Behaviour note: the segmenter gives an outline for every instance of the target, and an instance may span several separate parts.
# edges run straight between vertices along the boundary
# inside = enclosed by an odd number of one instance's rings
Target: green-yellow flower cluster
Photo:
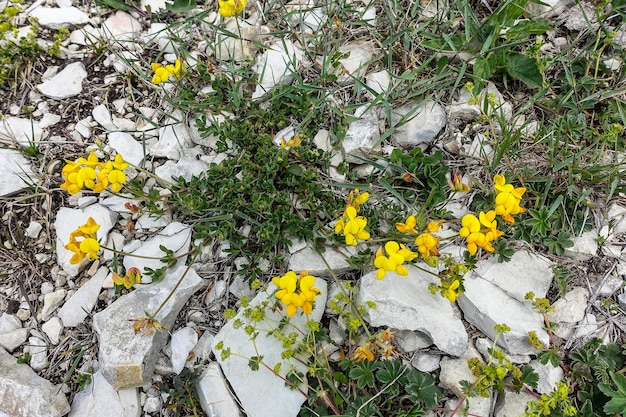
[[[70,239],[65,248],[74,253],[70,261],[71,264],[78,264],[86,257],[90,262],[98,258],[98,252],[100,249],[100,245],[97,239],[97,231],[100,227],[92,217],[89,217],[87,222],[74,231],[70,233]],[[80,240],[76,239],[78,238],[83,238]]]
[[[109,185],[113,192],[119,192],[127,179],[124,170],[129,167],[120,154],[116,154],[114,161],[100,162],[96,154],[91,152],[87,158],[81,157],[74,161],[66,161],[66,164],[62,171],[65,182],[59,186],[70,194],[76,194],[84,188],[90,189],[95,192],[103,192]]]
[[[152,63],[151,67],[155,74],[152,79],[152,82],[157,85],[168,81],[171,74],[177,79],[180,79],[185,69],[181,59],[177,58],[174,65],[168,64],[164,66],[158,63]]]
[[[404,276],[408,275],[408,269],[402,264],[405,262],[409,262],[416,258],[418,254],[407,249],[405,245],[392,241],[388,241],[384,246],[387,256],[384,255],[382,246],[378,250],[374,262],[374,266],[378,268],[376,276],[379,280],[383,279],[387,272],[394,272],[400,275]]]
[[[306,271],[301,271],[299,278],[294,271],[290,271],[280,277],[275,277],[271,280],[278,288],[275,295],[286,308],[286,313],[288,317],[293,316],[299,307],[306,315],[311,314],[315,298],[321,291],[314,287],[315,283],[315,278]]]
[[[365,203],[369,197],[369,193],[365,192],[361,193],[356,189],[350,192],[347,205],[342,216],[340,218],[335,224],[335,234],[342,235],[345,237],[345,242],[347,245],[356,246],[358,240],[366,240],[370,238],[370,233],[365,230],[367,223],[367,218],[363,216],[358,216],[358,212],[361,205]]]

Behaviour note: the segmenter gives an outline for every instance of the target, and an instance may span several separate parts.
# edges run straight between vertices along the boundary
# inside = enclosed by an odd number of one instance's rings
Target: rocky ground
[[[247,362],[222,357],[214,348],[221,341],[243,356],[263,355],[269,363],[281,362],[281,345],[276,339],[258,340],[256,346],[222,314],[246,295],[258,305],[268,294],[254,292],[243,279],[245,259],[228,252],[227,242],[211,244],[191,259],[192,227],[173,217],[166,207],[160,218],[132,211],[137,200],[125,193],[68,194],[59,188],[64,163],[101,146],[166,180],[175,177],[191,178],[230,156],[220,151],[214,137],[202,137],[195,122],[198,115],[171,108],[166,99],[169,86],[154,88],[148,57],[160,51],[164,60],[173,64],[178,56],[175,35],[183,36],[189,69],[209,56],[219,61],[252,59],[259,78],[251,97],[262,101],[274,87],[290,81],[290,70],[312,64],[295,39],[312,33],[328,18],[321,9],[293,14],[301,31],[292,39],[273,38],[260,13],[251,13],[242,25],[245,43],[203,27],[189,33],[172,34],[167,25],[144,11],[148,3],[154,12],[164,5],[157,0],[142,1],[143,7],[125,12],[70,0],[25,2],[19,15],[23,26],[32,15],[46,31],[68,28],[70,33],[62,45],[60,58],[43,58],[33,66],[27,78],[4,97],[0,127],[0,192],[2,208],[0,271],[0,416],[174,416],[172,402],[183,401],[191,369],[201,376],[188,385],[197,390],[204,414],[212,416],[296,416],[306,398],[266,371],[251,372]],[[332,341],[324,352],[332,358],[345,342],[345,324],[324,307],[338,288],[328,268],[341,278],[358,277],[358,304],[377,303],[366,318],[371,326],[396,330],[395,342],[405,362],[424,372],[436,373],[448,399],[444,409],[451,410],[463,395],[458,381],[472,379],[466,359],[486,355],[495,335],[494,324],[505,323],[512,329],[498,341],[514,363],[530,363],[540,376],[538,393],[549,393],[563,376],[562,368],[541,364],[527,338],[528,331],[535,331],[545,346],[551,343],[542,318],[523,297],[530,291],[555,303],[555,310],[549,316],[561,345],[569,350],[595,337],[622,344],[624,328],[626,258],[623,254],[626,208],[619,195],[603,208],[590,212],[595,227],[577,236],[562,257],[537,252],[522,240],[512,244],[516,251],[509,262],[498,263],[494,257],[483,257],[465,281],[465,293],[454,303],[430,293],[431,275],[410,266],[408,278],[389,273],[384,280],[376,280],[376,271],[356,269],[346,259],[352,248],[326,252],[323,260],[308,241],[295,242],[286,255],[289,270],[309,270],[321,291],[311,318],[328,324]],[[356,168],[366,157],[419,147],[444,150],[451,160],[492,158],[494,151],[484,134],[464,135],[461,126],[480,117],[481,109],[461,87],[449,102],[421,100],[396,106],[391,121],[384,111],[366,104],[395,82],[385,69],[367,67],[380,46],[361,37],[347,40],[340,49],[343,56],[337,82],[349,90],[357,79],[368,87],[339,147],[332,148],[328,130],[318,130],[314,145],[332,155],[328,178],[341,183],[348,177],[336,167],[344,163]],[[97,261],[70,264],[72,253],[65,248],[71,232],[91,217],[97,220],[99,241],[133,255],[119,258],[106,250]],[[179,259],[160,281],[122,293],[114,287],[112,271],[119,261],[127,272],[131,267],[159,269],[163,245]],[[470,402],[471,415],[520,415],[533,396],[524,393],[497,401],[495,396]],[[158,308],[171,292],[174,296],[159,310],[158,319],[170,331],[137,336],[130,321]],[[522,100],[490,83],[486,91],[494,94],[506,118],[513,124],[513,112]],[[567,292],[561,295],[554,284],[554,266],[567,266],[571,273]],[[378,145],[386,123],[395,124],[407,113],[416,116],[394,132],[391,142]],[[459,216],[468,211],[471,194],[452,199],[445,208]],[[382,11],[375,4],[355,2],[367,21],[375,21]],[[206,22],[220,21],[212,3],[186,13],[206,13]],[[276,133],[276,145],[297,135],[292,126]],[[461,258],[463,249],[452,240],[440,250]],[[168,195],[168,187],[153,180],[150,187],[158,195]],[[429,2],[422,2],[423,14],[436,13]],[[198,86],[199,94],[213,94],[211,85]],[[239,28],[231,18],[225,27],[234,33]],[[251,39],[261,39],[268,49],[260,49]],[[567,2],[550,2],[559,12]],[[547,46],[557,48],[561,40],[553,38]],[[139,178],[146,174],[136,170],[129,175]],[[558,23],[563,17],[547,10]],[[310,10],[294,3],[292,10]],[[523,126],[531,136],[532,122]],[[24,150],[36,148],[36,158]]]

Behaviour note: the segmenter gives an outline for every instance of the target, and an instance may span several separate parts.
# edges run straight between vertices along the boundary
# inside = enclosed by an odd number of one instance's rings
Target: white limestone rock
[[[367,70],[370,61],[376,52],[376,49],[371,41],[351,41],[339,47],[339,53],[343,55],[347,53],[347,57],[339,60],[340,65],[337,69],[337,83],[341,85],[348,85],[353,84],[355,79],[363,79]]]
[[[449,399],[445,404],[445,409],[450,410],[456,409],[458,407],[458,410],[465,410],[467,406],[467,415],[485,417],[490,415],[491,405],[492,400],[491,396],[487,398],[483,397],[477,397],[467,398],[464,396],[463,404],[459,406],[459,399]],[[446,417],[453,417],[452,412],[448,412],[443,415]],[[458,416],[461,412],[458,412],[453,415]]]
[[[54,317],[42,325],[42,330],[48,337],[50,341],[53,345],[57,345],[59,342],[61,333],[63,330],[63,326],[61,321],[58,317]]]
[[[68,417],[109,417],[113,416],[120,417],[138,417],[142,414],[136,388],[116,390],[105,379],[100,370],[92,375],[90,384],[86,386],[83,390],[76,394]]]
[[[432,345],[432,341],[427,337],[421,333],[409,330],[398,330],[395,335],[394,341],[403,351],[408,353],[413,352],[417,350],[426,348]]]
[[[502,114],[507,121],[511,121],[513,114],[512,105],[505,100],[502,94],[498,91],[496,86],[489,81],[486,86],[477,97],[477,104],[469,104],[472,98],[472,94],[463,88],[459,92],[459,98],[449,106],[448,113],[449,118],[453,120],[455,119],[469,122],[477,120],[482,114],[482,108],[485,98],[489,94],[495,95],[495,100],[497,104],[495,108],[489,105],[488,114]],[[500,125],[496,125],[496,130],[500,129]]]
[[[284,377],[291,367],[303,374],[307,373],[306,359],[288,362],[280,357],[283,351],[282,342],[276,338],[262,333],[253,344],[243,328],[235,329],[233,323],[238,319],[244,322],[244,327],[249,321],[240,309],[235,319],[231,320],[219,331],[214,340],[213,349],[224,373],[248,417],[267,417],[267,411],[272,410],[272,417],[292,417],[298,414],[306,398],[300,391],[286,387],[284,381],[262,365],[258,371],[251,371],[248,365],[249,357],[262,355],[264,363],[273,369],[279,362],[281,365],[280,374]],[[284,327],[283,332],[287,334],[294,332],[298,335],[298,339],[302,338],[302,334],[294,329],[306,329],[307,320],[320,321],[326,301],[327,285],[323,279],[315,278],[315,286],[321,293],[316,297],[313,312],[309,315],[297,313],[290,318],[290,323]],[[285,311],[266,309],[265,320],[255,324],[258,329],[273,329],[284,317]],[[261,292],[250,302],[250,306],[256,306],[269,300],[276,289],[274,284],[270,283],[268,290]],[[225,349],[229,348],[233,354],[223,360],[215,347],[222,342]],[[298,388],[306,392],[305,385]]]
[[[199,176],[208,169],[208,166],[201,160],[184,151],[180,158],[176,162],[169,160],[155,169],[155,174],[166,181],[170,181],[174,178],[183,177],[186,181],[190,181],[195,176]]]
[[[228,384],[217,362],[213,362],[208,364],[197,383],[196,388],[200,401],[201,406],[205,413],[210,417],[242,417],[239,407],[237,403],[231,394]]]
[[[28,183],[31,181],[38,183],[39,181],[31,167],[31,162],[17,150],[7,149],[0,149],[0,197],[7,197],[19,192],[28,188]],[[0,132],[0,138],[2,136]]]
[[[409,150],[421,144],[430,144],[445,126],[447,121],[446,112],[443,106],[431,100],[427,100],[416,105],[411,103],[405,105],[392,111],[391,116],[391,124],[395,129],[391,137],[392,142],[396,145]]]
[[[411,361],[411,365],[417,369],[422,372],[428,373],[433,372],[440,368],[441,356],[428,353],[418,353]]]
[[[90,20],[88,15],[75,7],[52,8],[39,6],[30,12],[30,16],[36,18],[41,26],[51,29],[68,28],[87,24]]]
[[[53,292],[44,295],[44,301],[43,308],[41,312],[41,320],[46,321],[52,316],[55,311],[63,302],[67,293],[65,289],[60,289]]]
[[[159,157],[165,157],[172,160],[179,160],[184,153],[184,150],[190,147],[192,143],[188,126],[184,123],[175,123],[159,128],[159,141],[149,149],[149,154]]]
[[[584,318],[588,300],[589,298],[589,293],[587,289],[582,287],[575,287],[561,298],[554,302],[553,306],[555,310],[548,313],[548,318],[551,323],[568,323],[573,324],[580,321]]]
[[[108,233],[113,227],[117,221],[118,213],[112,212],[102,205],[94,204],[82,209],[72,209],[63,207],[57,212],[57,216],[54,224],[57,235],[56,248],[57,256],[59,264],[63,270],[71,277],[76,276],[89,262],[86,258],[81,262],[77,264],[70,264],[70,260],[74,253],[64,247],[69,241],[69,234],[85,223],[90,216],[101,226],[96,233],[99,241],[103,242],[107,240]]]
[[[110,132],[107,136],[109,146],[122,156],[124,160],[131,164],[139,166],[144,158],[144,149],[141,143],[134,139],[132,135],[126,132]]]
[[[189,354],[198,342],[198,335],[194,329],[190,327],[184,327],[179,329],[172,334],[170,345],[171,354],[170,356],[172,367],[175,373],[178,374],[184,369]]]
[[[347,130],[344,138],[340,145],[346,162],[361,164],[363,161],[357,157],[367,158],[375,155],[380,152],[380,132],[378,110],[370,104],[364,104],[356,109],[353,116],[361,119],[350,123]]]
[[[535,354],[536,350],[528,342],[527,332],[535,331],[540,341],[547,346],[549,342],[549,337],[545,330],[542,316],[534,310],[528,301],[522,302],[510,296],[502,289],[496,285],[477,276],[464,279],[465,292],[456,300],[464,314],[464,318],[490,338],[495,339],[496,333],[493,327],[497,324],[507,324],[512,331],[502,334],[498,339],[498,344],[509,353],[516,354]]]
[[[73,293],[70,298],[66,301],[57,314],[61,320],[64,327],[75,327],[84,322],[87,316],[93,309],[96,304],[104,282],[109,273],[108,268],[104,267],[100,267],[94,276],[92,277]]]
[[[11,352],[21,345],[27,340],[29,332],[27,328],[22,328],[22,323],[18,317],[5,313],[0,314],[0,346],[10,352]]]
[[[70,406],[65,396],[58,386],[54,386],[47,380],[38,376],[28,365],[18,364],[16,358],[0,348],[0,415],[27,417],[60,417],[66,415],[70,410]]]
[[[238,62],[254,59],[258,50],[258,43],[263,39],[263,35],[269,33],[269,27],[251,24],[245,20],[239,20],[239,28],[235,19],[230,19],[226,21],[225,30],[237,35],[233,37],[227,33],[219,32],[216,34],[215,48],[216,57],[221,61],[227,61],[231,60]],[[241,31],[241,40],[239,37],[239,30]]]
[[[165,254],[160,248],[161,245],[173,251],[175,256],[181,256],[175,266],[170,270],[184,269],[187,257],[182,255],[189,251],[191,240],[191,227],[178,222],[173,222],[151,238],[142,242],[140,246],[134,250],[124,250],[130,252],[131,256],[125,256],[123,261],[126,272],[133,267],[139,268],[143,275],[146,267],[156,270],[164,266],[160,259],[144,259],[132,255],[136,255],[154,258],[162,258]]]
[[[31,356],[29,364],[32,369],[36,371],[39,371],[43,369],[48,365],[47,350],[47,346],[45,341],[37,337],[29,337],[27,349],[25,349]]]
[[[83,63],[81,62],[76,62],[69,64],[60,72],[50,79],[47,80],[37,86],[38,90],[44,95],[55,100],[63,100],[63,99],[76,96],[82,93],[82,83],[87,77],[87,73]]]
[[[533,3],[532,2],[528,4],[527,9],[530,14],[535,17],[539,17],[545,19],[560,15],[562,13],[573,3],[573,0],[542,0],[543,4]]]
[[[138,387],[150,382],[158,357],[158,352],[164,347],[169,333],[160,331],[150,334],[143,333],[135,334],[131,320],[146,318],[145,313],[155,311],[171,293],[172,296],[155,317],[166,328],[171,328],[180,310],[190,297],[205,284],[193,269],[186,270],[185,267],[167,270],[162,281],[145,286],[141,286],[133,291],[121,297],[104,310],[93,316],[93,325],[99,337],[99,360],[100,368],[106,380],[116,389]],[[187,273],[184,279],[180,280],[183,273]],[[171,291],[180,282],[175,292]]]
[[[13,116],[3,117],[0,121],[0,140],[5,143],[12,144],[23,147],[28,147],[32,145],[37,144],[43,139],[45,132],[39,125],[37,121]],[[3,151],[9,151],[9,149],[0,149]]]
[[[576,236],[572,238],[574,244],[572,247],[565,249],[565,255],[581,261],[585,261],[590,259],[597,254],[598,248],[598,231],[595,229],[587,232],[583,232],[580,236]]]
[[[391,78],[389,72],[385,70],[371,73],[366,76],[366,85],[372,89],[376,95],[383,93],[389,92],[389,87],[391,83]]]
[[[25,231],[26,236],[32,239],[37,239],[39,235],[39,234],[43,228],[42,224],[35,221],[30,221],[29,225]]]
[[[113,40],[118,42],[123,41],[131,41],[137,39],[141,33],[142,27],[140,23],[134,17],[123,11],[119,10],[114,14],[110,15],[100,27],[105,39]]]
[[[292,254],[289,259],[289,270],[300,271],[304,270],[308,271],[310,275],[317,276],[329,277],[330,273],[324,259],[335,274],[341,274],[352,269],[346,259],[357,253],[356,248],[351,246],[347,246],[336,250],[332,249],[323,252],[321,257],[310,245]]]
[[[556,384],[562,380],[564,376],[564,371],[559,366],[555,367],[549,362],[545,365],[536,359],[528,363],[539,376],[539,380],[537,386],[536,391],[542,394],[548,394],[556,388]]]
[[[537,400],[537,398],[531,394],[523,390],[518,393],[507,389],[498,395],[498,402],[495,409],[495,417],[507,417],[520,416],[524,415],[528,403]]]
[[[441,370],[439,378],[441,386],[448,389],[453,392],[456,396],[460,398],[464,396],[462,387],[460,382],[464,380],[473,383],[477,380],[477,378],[468,367],[467,362],[469,359],[478,358],[483,362],[481,357],[474,347],[470,344],[465,354],[458,358],[445,357],[441,359],[440,364]]]
[[[293,81],[293,75],[302,61],[303,57],[303,51],[295,45],[288,39],[284,39],[272,44],[262,55],[258,57],[252,69],[259,75],[258,84],[252,95],[253,100],[263,99],[276,85],[289,84]]]
[[[545,297],[550,287],[554,275],[551,266],[551,262],[546,258],[526,250],[516,251],[509,262],[498,263],[495,257],[490,257],[477,263],[476,268],[468,277],[476,275],[496,285],[505,291],[509,295],[523,303],[528,292],[532,292],[539,298]]]
[[[366,274],[359,280],[359,291],[357,301],[359,305],[364,305],[368,300],[376,303],[376,309],[369,309],[365,319],[374,327],[385,326],[397,329],[418,331],[427,335],[439,349],[451,355],[462,356],[466,351],[468,344],[468,337],[463,324],[449,301],[437,295],[433,295],[428,289],[428,285],[436,279],[432,276],[412,266],[408,266],[409,276],[400,276],[394,273],[388,273],[383,280],[377,280],[375,271]]]

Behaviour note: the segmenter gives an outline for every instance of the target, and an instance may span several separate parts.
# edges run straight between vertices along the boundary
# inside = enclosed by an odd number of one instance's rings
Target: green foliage
[[[396,197],[405,202],[410,206],[416,206],[421,203],[433,208],[444,202],[446,197],[444,193],[448,182],[446,176],[449,168],[443,161],[443,155],[441,151],[437,151],[430,155],[425,155],[420,147],[416,147],[407,153],[403,153],[400,149],[393,149],[390,158],[389,172],[385,178],[390,187],[384,187],[390,192],[392,188]]]
[[[169,395],[164,405],[166,410],[173,410],[176,417],[181,416],[195,416],[199,417],[204,415],[200,403],[196,388],[196,384],[200,377],[199,371],[190,371],[187,367],[179,374],[174,376],[170,382],[164,382],[159,385],[159,390]]]
[[[17,24],[17,16],[22,10],[21,1],[15,0],[10,0],[0,13],[0,89],[10,88],[10,83],[17,81],[18,76],[22,71],[40,61],[42,55],[54,57],[59,55],[61,42],[69,35],[68,29],[59,29],[54,35],[54,41],[45,46],[41,46],[37,40],[41,35],[39,26],[36,19],[30,19],[30,29],[25,33],[20,34]]]
[[[625,386],[626,381],[621,373],[626,362],[625,346],[620,347],[614,343],[603,344],[601,339],[593,339],[584,346],[573,351],[568,355],[570,370],[570,376],[577,386],[574,400],[578,409],[584,411],[583,416],[592,416],[605,417],[624,412]]]

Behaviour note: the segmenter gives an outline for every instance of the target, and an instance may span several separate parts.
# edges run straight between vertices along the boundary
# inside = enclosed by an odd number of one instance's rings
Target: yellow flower
[[[459,236],[466,238],[467,248],[470,254],[474,255],[477,251],[479,247],[492,253],[494,249],[490,242],[496,239],[504,233],[497,229],[497,222],[495,221],[496,211],[490,211],[486,213],[480,211],[478,219],[474,214],[466,214],[462,219],[462,227],[459,232]]]
[[[374,266],[378,268],[376,278],[380,280],[384,278],[387,272],[394,272],[402,276],[408,275],[408,269],[402,264],[405,262],[409,262],[416,258],[418,254],[407,249],[405,245],[392,241],[390,241],[385,244],[384,248],[387,256],[384,255],[382,246],[378,250],[374,262]]]
[[[276,277],[272,278],[272,282],[279,288],[275,295],[286,308],[286,313],[288,317],[293,316],[299,308],[307,315],[312,313],[314,299],[320,293],[320,289],[314,288],[315,282],[315,277],[308,275],[308,271],[301,271],[299,279],[296,275],[294,271],[290,271],[281,277]]]
[[[170,73],[169,73],[165,67],[158,63],[152,63],[151,66],[152,69],[155,73],[152,79],[152,83],[156,84],[157,85],[162,83],[168,81]]]
[[[512,184],[507,184],[504,176],[498,174],[494,176],[494,187],[496,191],[495,206],[495,210],[496,214],[502,216],[502,219],[507,222],[513,224],[514,220],[512,216],[526,211],[525,208],[520,207],[520,203],[523,196],[527,189],[523,187],[514,188]]]
[[[370,238],[370,233],[364,230],[367,225],[367,218],[363,216],[357,216],[360,205],[366,202],[369,197],[368,192],[360,193],[359,192],[358,188],[350,192],[347,205],[341,217],[336,221],[334,229],[336,234],[344,234],[346,245],[357,246],[357,240],[366,240]]]
[[[99,161],[95,153],[91,152],[87,158],[80,157],[75,161],[68,161],[62,170],[62,174],[65,180],[60,186],[71,194],[76,194],[84,187],[90,189],[95,192],[102,192],[110,185],[113,192],[118,192],[126,181],[126,174],[122,171],[130,166],[123,159],[121,155],[117,154],[113,162],[109,161],[105,163]]]
[[[246,4],[246,0],[218,0],[219,10],[218,9],[219,14],[223,17],[227,17],[236,16],[242,13],[245,8]]]
[[[437,247],[439,240],[438,238],[429,233],[422,233],[415,238],[415,243],[422,258],[426,259],[430,257],[431,255],[438,256],[439,254]]]
[[[443,295],[451,302],[455,302],[456,299],[462,292],[460,288],[460,282],[459,280],[455,280],[452,284],[447,285],[449,284],[444,283],[443,285],[444,289]]]
[[[78,227],[75,231],[71,232],[69,242],[65,246],[66,249],[74,253],[70,261],[71,264],[76,264],[81,262],[86,256],[89,261],[96,260],[98,256],[97,252],[101,249],[97,237],[97,231],[100,227],[91,216],[89,217],[86,223]],[[81,237],[83,238],[80,242],[75,238]]]
[[[123,285],[126,289],[130,289],[132,287],[136,284],[141,282],[141,275],[139,269],[135,267],[131,267],[123,277],[114,272],[113,275],[113,280],[116,285]]]
[[[417,224],[415,215],[411,215],[407,218],[405,223],[401,223],[401,222],[396,223],[396,229],[402,233],[411,233],[415,231],[416,224]]]

